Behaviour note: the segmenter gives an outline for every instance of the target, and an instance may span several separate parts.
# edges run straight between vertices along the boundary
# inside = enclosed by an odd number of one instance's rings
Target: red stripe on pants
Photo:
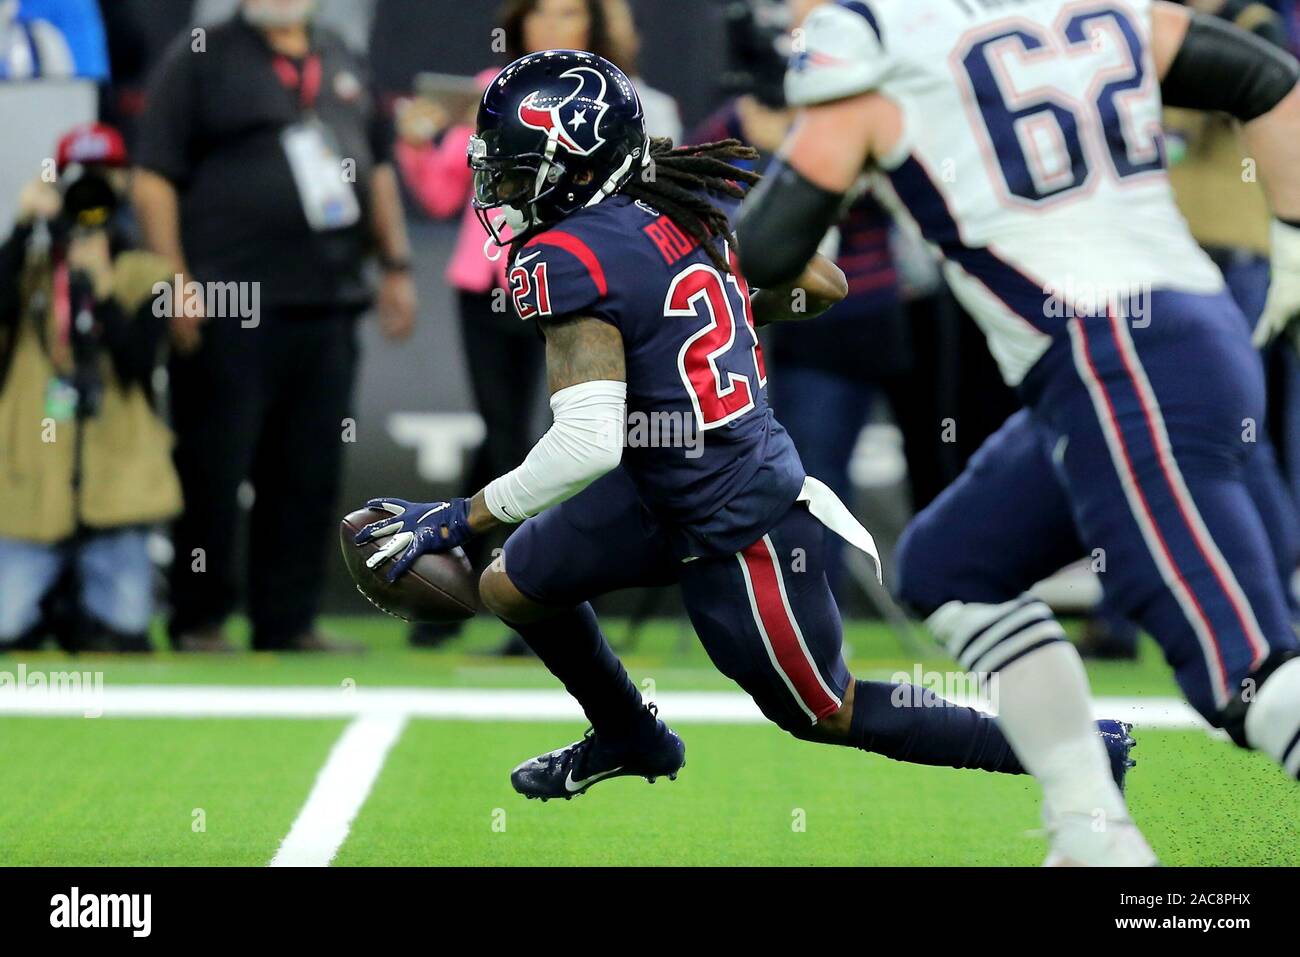
[[[808,653],[804,649],[791,616],[782,597],[778,571],[765,536],[740,553],[750,578],[756,611],[778,666],[806,708],[819,720],[839,710],[840,702],[827,692]]]

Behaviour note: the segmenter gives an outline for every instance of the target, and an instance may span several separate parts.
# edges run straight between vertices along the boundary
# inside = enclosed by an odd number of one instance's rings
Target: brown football
[[[355,535],[366,525],[392,517],[388,512],[364,507],[347,515],[340,524],[340,542],[344,560],[358,590],[381,611],[407,621],[448,623],[462,621],[473,616],[479,609],[477,578],[470,563],[460,547],[444,554],[422,555],[407,573],[391,584],[385,578],[387,563],[372,570],[364,563],[384,542],[383,538],[360,545],[354,544]]]

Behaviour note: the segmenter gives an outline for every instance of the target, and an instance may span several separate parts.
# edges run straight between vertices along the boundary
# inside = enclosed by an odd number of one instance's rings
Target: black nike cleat
[[[538,798],[544,801],[554,798],[570,799],[585,792],[598,782],[622,776],[640,776],[652,783],[662,775],[674,780],[685,763],[685,746],[679,736],[656,717],[654,730],[647,741],[629,745],[623,742],[605,742],[589,727],[582,739],[566,747],[528,760],[516,767],[510,777],[515,790],[529,799]]]
[[[1131,750],[1138,744],[1131,734],[1133,724],[1110,719],[1096,721],[1098,732],[1106,748],[1113,778],[1121,793],[1124,793],[1127,771],[1136,766],[1136,762],[1130,755]]]

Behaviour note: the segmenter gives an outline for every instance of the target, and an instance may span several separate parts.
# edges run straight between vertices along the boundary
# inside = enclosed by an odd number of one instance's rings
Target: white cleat
[[[1106,820],[1095,815],[1082,813],[1068,813],[1053,816],[1048,827],[1051,843],[1044,867],[1090,866],[1097,867],[1145,867],[1160,866],[1157,857],[1135,824],[1130,819]]]

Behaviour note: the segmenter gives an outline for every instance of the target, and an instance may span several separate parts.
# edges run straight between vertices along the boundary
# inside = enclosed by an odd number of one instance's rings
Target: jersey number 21
[[[726,425],[755,408],[757,391],[766,385],[766,373],[760,345],[754,327],[747,285],[735,271],[735,257],[731,254],[732,270],[725,279],[715,267],[706,263],[692,264],[674,277],[665,299],[664,317],[690,317],[707,319],[707,324],[684,341],[678,355],[679,374],[690,396],[700,428],[706,430]]]

